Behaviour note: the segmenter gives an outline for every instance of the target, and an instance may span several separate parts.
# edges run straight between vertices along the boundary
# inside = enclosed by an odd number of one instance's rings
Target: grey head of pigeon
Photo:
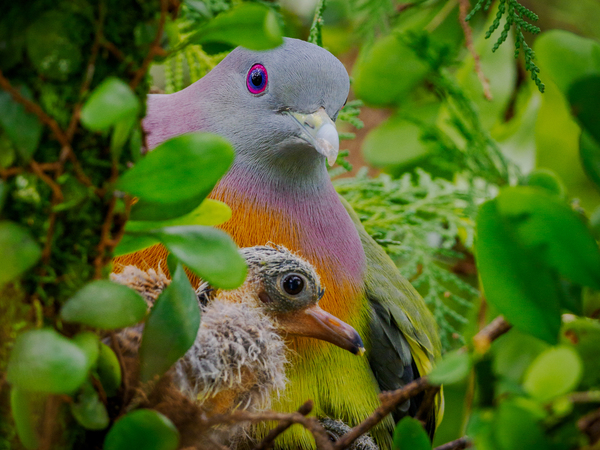
[[[176,93],[165,95],[149,95],[148,110],[144,123],[150,147],[154,147],[166,139],[189,131],[211,131],[226,137],[236,149],[236,163],[244,167],[261,167],[277,174],[287,174],[302,170],[314,170],[325,171],[325,158],[332,165],[338,153],[339,141],[335,121],[348,96],[349,88],[349,77],[342,63],[325,49],[301,40],[286,38],[280,47],[266,51],[252,51],[239,47],[234,50],[208,74],[192,85]]]

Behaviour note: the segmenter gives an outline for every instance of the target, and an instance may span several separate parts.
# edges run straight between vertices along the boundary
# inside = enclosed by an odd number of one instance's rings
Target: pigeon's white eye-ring
[[[247,87],[250,93],[255,95],[262,94],[266,90],[268,83],[268,76],[266,68],[261,64],[254,64],[248,72],[246,82]]]

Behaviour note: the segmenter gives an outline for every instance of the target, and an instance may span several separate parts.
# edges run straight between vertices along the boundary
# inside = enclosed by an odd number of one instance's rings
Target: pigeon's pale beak
[[[326,157],[329,166],[333,166],[337,158],[339,150],[339,136],[335,124],[331,119],[323,107],[321,107],[315,113],[309,114],[305,114],[289,111],[288,114],[295,119],[302,130],[301,137],[314,146],[319,153]]]
[[[363,355],[365,351],[363,342],[357,331],[352,327],[331,314],[323,310],[318,305],[314,305],[304,310],[293,314],[289,314],[279,317],[279,321],[281,328],[290,335],[308,337],[325,341],[333,344],[354,354]]]

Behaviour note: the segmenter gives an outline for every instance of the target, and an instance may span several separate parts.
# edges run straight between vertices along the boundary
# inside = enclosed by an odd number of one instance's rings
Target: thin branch
[[[590,445],[595,445],[596,442],[600,441],[600,409],[588,413],[577,421],[577,426],[579,430],[586,434],[590,440]]]
[[[59,202],[63,200],[63,195],[60,187],[53,179],[46,175],[38,163],[33,160],[30,163],[30,167],[33,173],[34,173],[52,189],[53,195]]]
[[[430,418],[432,409],[437,395],[440,390],[440,387],[436,386],[431,388],[426,389],[424,397],[415,417],[416,419],[420,421],[425,425]]]
[[[472,441],[467,437],[465,436],[434,448],[434,450],[461,450],[472,447]]]
[[[287,420],[282,420],[276,427],[271,430],[263,440],[255,448],[255,450],[263,450],[272,449],[274,441],[277,437],[288,429],[294,422]],[[300,407],[297,412],[305,416],[309,414],[312,411],[314,404],[310,399]]]
[[[101,232],[100,241],[97,248],[98,253],[94,261],[95,271],[94,279],[102,279],[102,271],[105,261],[104,255],[107,244],[110,240],[110,231],[113,223],[114,211],[117,199],[114,195],[110,200],[104,222],[102,225]]]
[[[168,10],[168,0],[161,0],[161,13],[158,25],[157,33],[154,40],[151,45],[150,49],[141,66],[135,73],[134,77],[130,84],[131,89],[134,90],[147,72],[149,66],[155,55],[161,53],[157,50],[161,47],[159,45],[162,35]]]
[[[503,316],[498,316],[488,325],[474,336],[473,340],[475,351],[481,354],[486,353],[489,349],[492,342],[499,337],[504,334],[512,328],[512,325],[505,320]]]
[[[473,42],[472,31],[466,20],[467,15],[470,4],[469,0],[459,0],[459,22],[463,30],[465,37],[465,44],[474,59],[474,70],[478,77],[483,87],[484,96],[488,101],[492,101],[493,97],[490,88],[489,81],[484,74],[481,65],[480,57],[475,48]]]
[[[431,385],[426,377],[421,377],[408,384],[402,388],[394,391],[381,393],[379,397],[381,404],[373,413],[362,422],[340,438],[334,445],[334,450],[340,450],[345,448],[352,444],[355,440],[368,432],[381,421],[399,405],[431,386]]]

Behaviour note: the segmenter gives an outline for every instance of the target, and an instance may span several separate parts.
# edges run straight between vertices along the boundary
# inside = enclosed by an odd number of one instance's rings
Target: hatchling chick
[[[201,324],[194,344],[175,365],[162,383],[162,391],[151,393],[142,407],[153,407],[152,403],[161,403],[159,410],[169,416],[181,416],[181,412],[173,411],[170,415],[165,406],[178,396],[173,391],[173,386],[200,407],[203,414],[222,414],[236,409],[259,410],[268,407],[268,401],[273,391],[284,390],[286,381],[285,372],[287,360],[286,336],[302,336],[323,340],[356,354],[363,355],[364,347],[359,334],[349,325],[321,309],[317,303],[324,294],[319,278],[311,264],[283,247],[257,246],[239,250],[248,263],[248,275],[243,285],[235,290],[213,290],[206,284],[201,285],[197,291],[202,312]],[[150,304],[170,282],[163,274],[150,270],[146,272],[129,265],[119,275],[113,274],[112,279],[139,291]],[[119,344],[127,355],[134,355],[141,339],[142,327],[122,331],[118,336]],[[189,409],[190,405],[180,405],[180,409]],[[185,413],[185,420],[189,422],[190,413]]]

